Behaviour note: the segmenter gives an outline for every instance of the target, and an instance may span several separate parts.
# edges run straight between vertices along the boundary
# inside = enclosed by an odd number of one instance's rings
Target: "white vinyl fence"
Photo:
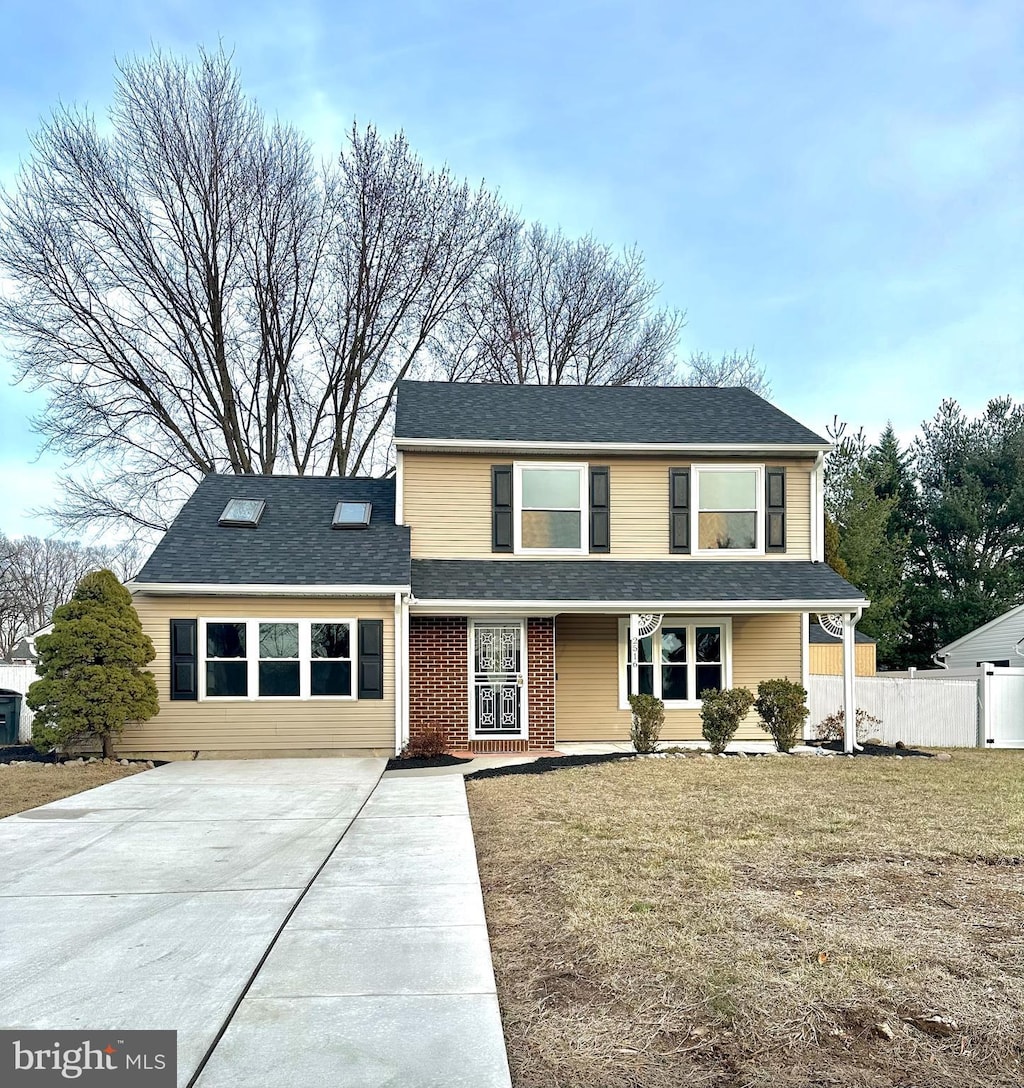
[[[881,725],[866,727],[865,736],[876,736],[890,745],[900,740],[909,746],[952,747],[1024,747],[1024,669],[981,666],[975,669],[930,671],[860,677],[855,680],[855,702],[881,721]],[[843,707],[843,681],[841,676],[813,675],[809,676],[809,734],[814,737],[819,722]]]
[[[38,679],[34,665],[16,664],[0,664],[0,691],[12,691],[20,693],[24,696],[32,682]],[[27,742],[31,735],[33,715],[23,700],[21,704],[19,734],[20,739]]]

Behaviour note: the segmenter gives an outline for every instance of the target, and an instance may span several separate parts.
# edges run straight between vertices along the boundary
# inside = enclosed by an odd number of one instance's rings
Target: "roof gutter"
[[[270,584],[172,583],[132,581],[125,584],[130,592],[143,595],[245,596],[332,597],[390,597],[400,593],[411,594],[411,585],[373,585],[351,584],[329,585],[325,584],[303,585]]]
[[[526,612],[549,614],[566,613],[599,614],[613,612],[628,613],[642,611],[657,613],[749,614],[807,612],[858,612],[869,604],[868,599],[844,600],[810,600],[800,599],[773,601],[740,600],[734,601],[628,600],[604,601],[538,600],[435,599],[411,597],[409,601],[411,610],[418,613],[443,614]]]
[[[533,452],[570,453],[646,453],[679,454],[816,455],[833,449],[830,443],[680,443],[612,442],[522,441],[495,439],[419,438],[396,438],[394,442],[397,451],[477,452],[529,453]]]

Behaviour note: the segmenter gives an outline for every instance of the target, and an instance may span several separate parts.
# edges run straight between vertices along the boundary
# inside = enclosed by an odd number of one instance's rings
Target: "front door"
[[[523,625],[521,621],[481,622],[471,624],[471,697],[473,721],[473,735],[478,738],[493,737],[522,737],[526,735],[525,676]]]

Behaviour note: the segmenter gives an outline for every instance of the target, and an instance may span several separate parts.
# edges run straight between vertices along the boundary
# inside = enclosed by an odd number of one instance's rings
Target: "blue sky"
[[[619,245],[638,243],[662,289],[662,302],[688,311],[682,352],[754,347],[771,374],[777,403],[819,430],[837,413],[875,434],[888,418],[907,436],[949,395],[975,411],[993,394],[1024,395],[1024,11],[1019,1],[793,0],[789,2],[533,0],[495,6],[474,0],[356,3],[304,0],[281,4],[182,0],[50,2],[6,0],[0,46],[0,181],[9,185],[33,129],[59,100],[83,102],[102,114],[111,96],[114,59],[158,46],[181,52],[222,42],[233,51],[246,88],[266,108],[305,129],[329,155],[353,118],[404,131],[425,159],[496,187],[527,216]],[[24,513],[54,497],[54,458],[35,459],[38,443],[27,422],[39,401],[9,382],[10,360],[0,352],[0,532],[46,532],[47,524]]]

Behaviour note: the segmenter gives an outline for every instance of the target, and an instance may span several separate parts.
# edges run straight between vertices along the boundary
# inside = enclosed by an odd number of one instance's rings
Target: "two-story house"
[[[852,714],[854,627],[867,600],[825,563],[822,464],[829,443],[753,393],[743,389],[529,386],[404,382],[398,391],[395,477],[390,479],[210,476],[199,486],[131,587],[145,628],[156,644],[160,715],[126,733],[124,748],[146,752],[400,749],[410,736],[441,728],[451,747],[488,751],[547,749],[569,741],[628,740],[630,691],[651,692],[665,701],[664,741],[700,739],[700,692],[778,677],[807,681],[809,614],[829,615],[843,636],[848,714]],[[752,713],[738,739],[765,739]]]

